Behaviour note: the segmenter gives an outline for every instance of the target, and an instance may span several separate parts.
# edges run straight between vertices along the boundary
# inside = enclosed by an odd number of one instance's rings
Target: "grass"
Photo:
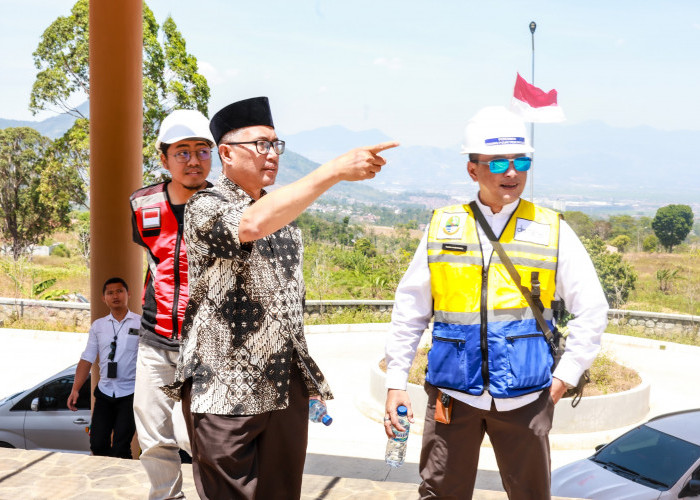
[[[700,315],[700,260],[697,250],[689,253],[630,253],[624,254],[624,260],[632,265],[639,275],[636,287],[631,293],[623,309],[683,314]],[[668,292],[662,291],[657,276],[657,271],[666,269],[673,271],[678,270],[675,278],[670,281]]]
[[[39,297],[32,295],[32,287],[39,283],[52,278],[56,278],[56,283],[47,290],[65,290],[69,293],[80,293],[89,298],[89,271],[79,254],[77,236],[73,233],[66,233],[58,233],[51,237],[50,243],[63,243],[71,253],[71,257],[41,256],[23,257],[16,261],[8,256],[0,257],[0,296],[5,297],[34,299]]]
[[[700,336],[698,332],[692,333],[688,333],[666,332],[662,335],[637,331],[631,326],[626,324],[620,325],[609,323],[606,332],[610,333],[655,340],[696,346],[700,345]]]
[[[5,328],[21,329],[50,331],[71,332],[80,332],[87,333],[88,329],[74,324],[56,320],[49,321],[45,320],[34,320],[25,317],[12,320],[10,319],[5,321],[2,327]]]
[[[608,394],[625,391],[637,386],[641,383],[641,378],[637,372],[618,363],[607,352],[601,352],[594,362],[590,370],[591,382],[584,387],[584,397]],[[409,372],[408,382],[423,386],[427,367],[427,354],[430,347],[420,347],[417,352]],[[379,364],[381,369],[386,372],[386,362],[383,358]]]
[[[368,308],[361,307],[354,309],[344,309],[326,312],[306,318],[304,322],[307,325],[340,324],[380,323],[388,323],[391,318],[391,312],[382,312],[370,310]]]

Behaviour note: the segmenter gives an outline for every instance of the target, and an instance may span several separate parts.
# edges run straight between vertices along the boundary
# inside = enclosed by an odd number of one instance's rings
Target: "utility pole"
[[[531,33],[532,47],[532,68],[531,83],[534,87],[535,83],[535,42],[534,36],[537,24],[533,21],[530,22],[529,27]],[[530,201],[534,204],[534,172],[537,168],[533,168],[530,172]],[[534,149],[534,122],[531,122],[531,144]],[[534,152],[532,155],[534,161]]]

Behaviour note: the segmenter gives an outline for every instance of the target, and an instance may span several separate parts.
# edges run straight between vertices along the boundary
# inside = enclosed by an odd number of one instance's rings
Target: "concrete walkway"
[[[384,409],[368,396],[369,368],[382,358],[386,325],[333,325],[308,327],[307,338],[311,354],[327,376],[336,398],[327,404],[334,421],[329,428],[316,423],[310,425],[303,498],[416,498],[416,486],[420,481],[417,464],[420,450],[420,425],[416,425],[409,439],[406,463],[398,469],[390,469],[383,461],[386,439],[381,422]],[[75,455],[0,449],[0,498],[144,498],[147,487],[146,478],[138,462]],[[700,393],[687,381],[700,380],[700,348],[606,334],[604,338],[604,349],[620,362],[637,370],[652,384],[649,416],[700,406]],[[86,334],[35,332],[0,329],[0,397],[31,386],[77,361],[84,346]],[[627,429],[616,429],[602,433],[551,435],[553,469],[590,455],[595,445],[616,437]],[[505,498],[492,449],[482,446],[475,499]],[[191,468],[185,466],[187,495],[196,498],[191,480]],[[80,496],[67,484],[74,484],[95,494]],[[66,496],[57,496],[57,484],[66,485]],[[80,477],[70,476],[69,471],[80,471]]]

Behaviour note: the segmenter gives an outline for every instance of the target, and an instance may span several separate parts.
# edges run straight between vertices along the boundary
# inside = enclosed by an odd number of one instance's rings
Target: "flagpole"
[[[533,20],[529,25],[530,33],[531,31],[532,47],[532,74],[531,83],[534,87],[535,83],[535,47],[534,36],[536,28],[536,24]],[[534,167],[530,172],[530,201],[534,204]],[[534,149],[534,122],[531,122],[531,144]],[[534,160],[534,152],[532,155]]]

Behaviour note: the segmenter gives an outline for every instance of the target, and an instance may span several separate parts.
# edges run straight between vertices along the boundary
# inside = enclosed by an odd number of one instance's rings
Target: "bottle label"
[[[392,439],[397,442],[403,442],[407,441],[408,437],[408,433],[407,431],[401,432],[395,429],[394,428],[395,437]]]
[[[410,427],[410,422],[406,419],[399,419],[399,423],[406,429],[402,432],[397,430],[396,428],[392,426],[392,429],[395,435],[396,436],[392,439],[397,442],[403,442],[407,441],[409,433]]]

